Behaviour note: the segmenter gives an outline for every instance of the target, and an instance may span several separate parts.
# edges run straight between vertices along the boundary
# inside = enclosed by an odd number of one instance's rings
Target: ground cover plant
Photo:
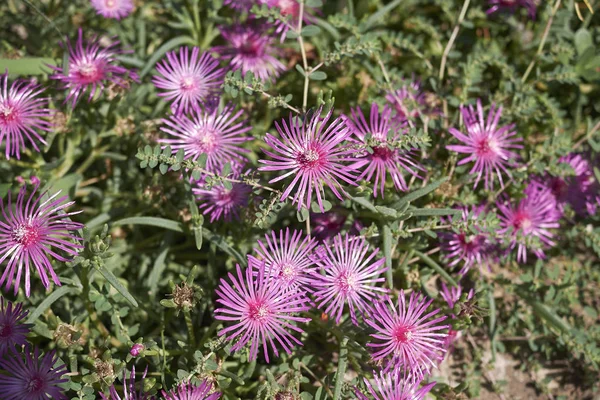
[[[47,399],[376,399],[380,400],[451,399],[591,399],[598,395],[600,244],[597,209],[600,205],[600,33],[597,1],[475,0],[4,0],[0,6],[0,132],[0,399],[28,400]]]

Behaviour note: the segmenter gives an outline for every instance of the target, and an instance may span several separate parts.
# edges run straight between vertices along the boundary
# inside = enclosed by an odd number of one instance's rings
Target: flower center
[[[38,376],[34,376],[36,377],[32,377],[30,381],[26,383],[26,391],[29,393],[36,393],[42,391],[45,385],[45,381],[40,377]]]
[[[277,276],[277,277],[285,282],[289,283],[290,282],[294,279],[296,275],[296,271],[294,267],[291,263],[285,261],[276,266]]]
[[[248,57],[257,57],[259,53],[260,46],[257,40],[253,40],[250,38],[246,38],[246,39],[242,44],[242,45],[240,49],[241,54]]]
[[[321,157],[319,153],[316,149],[310,148],[297,156],[297,162],[302,169],[315,169],[320,165],[321,161]]]
[[[16,108],[10,105],[11,104],[3,103],[5,104],[0,103],[0,121],[4,124],[6,124],[14,121],[18,118],[18,114],[15,109]]]
[[[486,137],[477,142],[476,149],[478,156],[483,157],[490,158],[496,156],[498,153],[498,144],[496,140],[492,138]]]
[[[234,194],[232,190],[230,190],[223,188],[223,189],[218,191],[216,195],[216,204],[220,205],[221,206],[226,206],[234,203]]]
[[[215,131],[204,127],[200,127],[196,133],[194,140],[195,144],[199,147],[199,152],[209,154],[213,152],[218,145],[218,137]]]
[[[109,8],[113,8],[114,7],[117,5],[117,1],[115,0],[105,0],[105,6]]]
[[[413,334],[409,328],[403,326],[399,326],[394,330],[393,334],[393,338],[396,342],[398,344],[405,344],[411,341],[413,337]]]
[[[25,225],[20,225],[15,228],[12,233],[12,239],[19,244],[24,247],[28,247],[35,244],[39,241],[40,237],[40,232],[39,228],[33,225],[27,224],[23,224]]]
[[[533,223],[528,214],[524,213],[518,213],[515,217],[513,224],[515,230],[520,230],[520,229],[525,233],[529,233],[531,230]]]
[[[196,84],[194,78],[190,76],[183,78],[180,83],[180,86],[182,90],[190,91],[196,88]]]
[[[6,324],[4,325],[0,325],[0,338],[7,338],[11,336],[12,336],[13,330],[11,325],[10,324]]]
[[[372,158],[374,158],[379,159],[383,161],[386,161],[392,158],[393,154],[393,150],[390,150],[384,142],[381,143],[381,144],[372,148],[373,152],[372,154]]]
[[[83,83],[87,84],[98,81],[102,79],[102,70],[97,63],[88,62],[80,65],[74,66],[73,70],[74,70],[76,74]]]
[[[250,319],[254,321],[261,322],[269,316],[270,312],[267,306],[261,302],[257,302],[249,305],[249,309],[248,313]]]
[[[355,291],[357,284],[357,278],[355,274],[349,273],[344,272],[337,277],[336,283],[341,292],[345,294],[349,292]]]

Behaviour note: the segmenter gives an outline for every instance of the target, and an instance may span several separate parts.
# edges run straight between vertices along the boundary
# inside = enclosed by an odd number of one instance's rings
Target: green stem
[[[188,332],[189,340],[191,347],[195,349],[196,345],[196,341],[195,336],[193,323],[190,311],[186,310],[183,311]]]
[[[348,341],[348,337],[344,337],[340,345],[340,351],[337,371],[336,374],[336,380],[333,397],[333,400],[342,400],[341,394],[344,378],[345,373],[347,365],[347,360],[348,352],[347,347]]]

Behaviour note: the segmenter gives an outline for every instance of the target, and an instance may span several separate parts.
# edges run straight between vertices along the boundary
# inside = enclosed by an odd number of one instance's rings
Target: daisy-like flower
[[[390,144],[398,141],[404,133],[400,124],[392,122],[392,110],[389,106],[385,106],[380,114],[378,104],[372,103],[369,122],[368,123],[362,111],[359,107],[352,111],[352,119],[347,120],[350,128],[360,142],[371,147],[372,152],[365,152],[360,160],[353,166],[357,169],[365,168],[359,179],[365,179],[372,182],[374,177],[374,196],[377,197],[378,190],[383,198],[386,178],[388,172],[397,190],[406,191],[408,187],[402,171],[418,177],[418,170],[424,170],[413,158],[412,152],[396,148],[390,148]]]
[[[333,109],[323,119],[319,118],[322,108],[318,108],[310,119],[303,122],[290,113],[289,121],[282,120],[281,124],[275,123],[280,139],[268,133],[264,141],[273,148],[275,152],[265,151],[273,160],[258,160],[267,166],[259,167],[259,171],[287,171],[269,182],[276,182],[293,175],[293,179],[282,194],[281,199],[285,200],[295,190],[292,203],[297,205],[299,211],[303,206],[309,209],[315,191],[321,212],[324,212],[323,200],[326,184],[338,199],[343,200],[343,195],[347,194],[338,179],[349,185],[356,185],[356,177],[352,172],[352,168],[348,164],[356,160],[350,157],[354,150],[341,148],[341,143],[350,136],[350,131],[342,117],[337,118],[329,124]]]
[[[232,351],[237,351],[250,342],[250,360],[256,360],[261,345],[267,363],[269,362],[268,347],[278,356],[277,344],[290,354],[294,345],[303,345],[290,331],[300,334],[304,331],[294,324],[309,322],[309,318],[300,317],[297,314],[308,310],[307,299],[300,294],[284,290],[282,286],[273,284],[264,267],[259,269],[257,276],[250,267],[243,272],[237,264],[237,277],[231,273],[227,274],[231,283],[222,278],[219,286],[216,290],[218,297],[217,302],[222,306],[215,310],[215,319],[231,322],[230,326],[221,330],[217,335],[221,336],[226,335],[227,340],[238,340],[232,347]]]
[[[206,51],[201,54],[199,47],[193,47],[191,55],[188,47],[181,47],[178,52],[174,51],[166,53],[166,58],[157,64],[156,68],[159,75],[155,75],[152,79],[154,85],[159,89],[165,90],[157,95],[171,102],[171,108],[177,114],[190,112],[194,106],[205,101],[210,96],[217,91],[222,83],[225,70],[219,67],[218,61]]]
[[[23,310],[23,304],[21,303],[14,304],[9,301],[5,301],[4,297],[0,297],[0,359],[7,353],[10,348],[13,348],[17,345],[21,346],[27,344],[26,337],[33,325],[24,323],[23,320],[28,316],[28,311]]]
[[[451,286],[449,289],[446,284],[442,282],[442,289],[440,292],[441,296],[448,305],[449,309],[453,309],[455,305],[462,296],[462,288],[460,284],[457,286]],[[450,353],[453,349],[454,342],[462,336],[462,332],[449,328],[448,335],[445,339],[444,347]],[[472,288],[467,295],[467,301],[473,298],[474,292]],[[457,317],[453,314],[451,314],[452,319]]]
[[[370,394],[372,399],[357,390],[356,394],[359,400],[423,400],[427,394],[436,384],[436,382],[432,382],[420,387],[421,379],[412,379],[408,376],[404,376],[399,372],[390,373],[383,370],[375,374],[373,383],[369,382],[365,377],[364,381]]]
[[[382,275],[388,269],[385,265],[385,258],[374,260],[379,250],[378,248],[369,254],[369,245],[367,241],[360,237],[339,234],[334,239],[333,246],[324,246],[326,250],[326,256],[315,260],[317,265],[325,274],[314,273],[314,281],[313,285],[316,289],[315,296],[318,308],[326,306],[325,313],[335,317],[336,324],[340,322],[346,303],[348,306],[352,322],[357,325],[357,313],[365,314],[370,309],[370,305],[389,290],[376,285],[386,280]]]
[[[487,235],[481,232],[477,233],[468,230],[466,231],[462,229],[457,232],[453,231],[447,232],[443,232],[439,234],[442,251],[448,262],[448,266],[452,268],[458,265],[462,264],[459,274],[462,275],[466,274],[472,266],[477,265],[481,267],[488,267],[493,255],[493,246]],[[467,223],[470,218],[476,218],[484,213],[484,206],[473,206],[471,207],[461,207],[462,215],[462,220]]]
[[[438,114],[435,103],[437,103],[433,94],[421,91],[421,83],[417,80],[408,81],[400,88],[394,91],[387,92],[386,99],[392,107],[394,111],[392,117],[395,122],[401,125],[413,120],[422,115]]]
[[[0,358],[0,368],[5,373],[0,375],[0,398],[7,400],[64,400],[68,399],[59,385],[69,380],[63,377],[67,370],[65,365],[55,366],[60,361],[53,350],[42,357],[37,346],[32,352],[28,345],[23,353],[18,353],[15,348],[11,348],[6,358]]]
[[[222,36],[226,40],[227,45],[214,47],[213,51],[219,54],[222,60],[227,60],[230,66],[231,70],[240,70],[244,77],[248,72],[252,72],[255,76],[262,80],[272,80],[280,75],[287,67],[276,58],[279,50],[272,45],[273,38],[266,33],[264,29],[259,28],[249,25],[236,25],[231,27],[226,27],[220,28]]]
[[[134,8],[134,4],[133,0],[91,0],[91,4],[96,10],[98,15],[101,15],[106,18],[111,18],[119,20],[128,16],[132,12]]]
[[[264,267],[268,276],[275,280],[277,285],[280,285],[286,289],[303,292],[312,292],[311,287],[314,280],[312,273],[314,267],[310,256],[314,249],[317,243],[314,239],[303,237],[301,231],[293,231],[291,235],[288,227],[285,231],[281,230],[278,235],[273,231],[269,234],[265,235],[266,244],[259,240],[258,246],[255,250],[257,257],[249,256],[250,265],[254,268],[259,269]]]
[[[503,188],[502,171],[510,176],[507,166],[515,166],[511,162],[519,156],[510,149],[520,149],[523,145],[516,144],[523,139],[513,137],[518,133],[514,130],[515,124],[498,127],[498,123],[502,113],[502,107],[496,108],[492,104],[486,121],[480,99],[477,100],[477,111],[472,106],[461,107],[461,111],[467,131],[466,135],[454,128],[450,128],[449,132],[460,141],[462,145],[447,145],[447,149],[456,152],[469,155],[457,163],[460,165],[475,162],[469,174],[477,174],[474,186],[476,187],[483,175],[486,189],[493,189],[494,172],[496,174]]]
[[[189,382],[181,384],[169,392],[162,391],[165,400],[218,400],[221,396],[221,392],[211,392],[213,388],[213,384],[207,380],[205,380],[198,386],[194,385]]]
[[[114,383],[109,389],[108,394],[100,393],[101,400],[157,400],[156,397],[144,392],[142,387],[136,392],[135,383],[135,366],[133,366],[130,375],[129,380],[127,380],[126,370],[123,370],[123,396],[122,398]],[[142,377],[142,383],[145,378],[147,373],[147,367]]]
[[[53,113],[48,107],[48,99],[39,97],[43,90],[40,86],[29,81],[17,80],[9,85],[8,80],[8,72],[0,76],[2,80],[2,88],[0,92],[0,145],[5,141],[5,155],[8,160],[11,155],[20,160],[21,151],[25,146],[26,140],[38,153],[40,150],[37,143],[47,144],[38,131],[51,131],[52,125],[50,121],[53,117]]]
[[[491,7],[487,10],[487,14],[491,14],[500,11],[505,11],[513,13],[520,7],[527,9],[528,14],[531,19],[535,19],[538,5],[536,0],[488,0]]]
[[[198,187],[191,189],[196,196],[199,202],[199,209],[206,215],[210,215],[210,223],[222,219],[230,222],[233,218],[240,219],[240,211],[243,211],[247,206],[253,189],[247,184],[235,182],[228,186],[223,182],[212,185],[209,189],[205,188],[203,183],[199,180]],[[237,166],[229,177],[233,179],[239,180],[241,176]]]
[[[130,80],[139,81],[137,74],[117,64],[117,56],[126,52],[117,48],[120,42],[114,41],[106,47],[102,47],[99,40],[95,37],[84,41],[82,29],[79,29],[77,39],[74,46],[67,37],[66,45],[69,55],[69,63],[67,71],[59,66],[48,65],[57,72],[49,77],[59,81],[68,92],[65,102],[70,102],[73,108],[83,94],[89,89],[88,102],[92,100],[96,93],[103,91],[106,83],[128,89]]]
[[[400,292],[396,306],[389,297],[383,301],[376,303],[372,311],[366,320],[367,324],[376,331],[370,335],[374,340],[366,345],[374,350],[372,356],[375,361],[387,361],[386,371],[392,368],[410,372],[421,378],[435,368],[445,353],[444,343],[447,333],[441,331],[448,329],[449,325],[439,325],[447,316],[433,317],[441,311],[437,309],[427,313],[427,309],[433,300],[428,300],[419,293],[411,293],[408,303],[406,301],[404,291]]]
[[[18,292],[22,275],[24,274],[26,296],[30,297],[30,267],[35,267],[46,289],[49,285],[48,272],[55,284],[60,286],[60,282],[52,267],[49,256],[63,262],[71,260],[59,254],[56,250],[60,250],[70,256],[75,256],[83,246],[78,243],[82,238],[70,232],[83,228],[82,224],[70,221],[69,217],[80,212],[64,212],[75,202],[67,202],[67,196],[57,197],[60,191],[43,200],[46,192],[34,199],[39,183],[34,185],[34,190],[25,202],[26,186],[22,187],[13,208],[10,191],[8,195],[8,203],[5,208],[4,201],[0,198],[0,265],[6,260],[9,260],[0,279],[0,285],[5,284],[7,291],[14,284],[14,294]]]
[[[551,247],[555,245],[553,239],[554,235],[549,229],[558,228],[562,213],[557,206],[556,199],[549,188],[544,187],[535,182],[531,182],[524,191],[525,197],[516,205],[510,204],[505,198],[497,204],[500,214],[500,224],[502,228],[497,232],[501,236],[508,236],[510,231],[509,249],[513,250],[517,246],[517,261],[526,263],[528,247],[540,259],[546,258],[542,247]]]
[[[245,135],[251,128],[245,119],[239,119],[243,114],[243,109],[234,113],[234,106],[228,105],[221,112],[216,108],[211,111],[207,111],[199,107],[195,106],[191,115],[176,114],[167,119],[163,119],[164,126],[160,129],[171,137],[164,139],[159,139],[160,143],[171,146],[174,155],[180,148],[185,150],[185,159],[197,160],[201,154],[207,154],[206,169],[213,173],[219,173],[226,162],[245,162],[243,154],[249,151],[239,146],[252,138]]]
[[[266,4],[270,8],[276,8],[280,10],[281,15],[285,17],[289,16],[289,18],[286,22],[282,21],[275,21],[275,32],[281,35],[281,41],[284,42],[287,32],[291,29],[297,29],[300,17],[300,3],[296,0],[258,0],[258,4]],[[313,16],[313,9],[305,5],[304,8],[302,18],[303,26],[308,25],[313,23],[315,19]]]

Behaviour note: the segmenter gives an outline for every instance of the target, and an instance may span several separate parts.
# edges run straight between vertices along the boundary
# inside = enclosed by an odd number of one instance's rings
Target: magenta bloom
[[[389,297],[384,301],[376,303],[372,312],[366,320],[367,324],[376,331],[370,336],[375,340],[366,346],[373,348],[372,356],[375,361],[388,360],[386,371],[392,368],[411,372],[420,378],[436,367],[439,360],[443,359],[444,349],[444,340],[448,333],[440,332],[450,327],[447,325],[439,325],[447,316],[443,316],[432,319],[441,310],[437,309],[427,313],[427,309],[433,300],[428,300],[419,293],[412,292],[407,305],[406,301],[403,289],[398,298],[397,307]]]
[[[549,229],[560,227],[558,222],[562,215],[557,206],[556,200],[550,189],[542,186],[535,182],[531,182],[524,191],[525,196],[517,205],[509,204],[505,199],[497,204],[500,214],[500,222],[502,229],[497,233],[509,237],[509,249],[518,248],[517,261],[526,263],[527,247],[539,258],[546,258],[542,247],[551,247],[555,245],[553,239],[554,235]]]
[[[66,262],[71,260],[55,251],[60,250],[74,257],[83,246],[76,242],[84,240],[70,232],[83,228],[82,224],[70,221],[69,217],[80,212],[64,212],[75,202],[66,202],[67,196],[57,198],[59,191],[43,201],[44,193],[34,200],[39,185],[36,184],[32,193],[25,203],[26,186],[22,187],[13,208],[10,191],[8,195],[8,205],[4,208],[4,201],[0,198],[0,210],[2,214],[0,220],[0,264],[8,259],[8,263],[0,279],[0,285],[6,283],[5,288],[10,289],[14,282],[14,294],[18,292],[22,275],[25,271],[25,290],[26,296],[30,297],[30,267],[35,267],[46,289],[49,285],[48,272],[57,286],[61,284],[49,260],[49,255],[60,261]]]
[[[336,324],[340,322],[345,304],[348,304],[352,322],[357,325],[357,311],[364,315],[370,308],[370,305],[388,290],[376,285],[386,280],[382,275],[387,269],[385,265],[385,257],[374,261],[379,249],[375,249],[368,257],[369,245],[365,239],[359,237],[339,234],[334,239],[333,246],[323,246],[326,250],[325,258],[315,259],[316,264],[321,268],[325,275],[315,272],[313,285],[316,289],[315,296],[319,308],[327,305],[325,313],[335,317]]]
[[[25,147],[25,141],[30,142],[35,151],[40,152],[37,141],[45,145],[46,141],[39,135],[38,130],[49,132],[52,126],[49,120],[54,114],[48,107],[48,99],[39,96],[43,90],[40,86],[29,81],[17,80],[10,85],[8,83],[8,71],[4,75],[0,75],[2,81],[2,89],[0,93],[0,145],[5,140],[5,155],[7,160],[12,155],[20,160],[21,149]]]
[[[114,383],[109,389],[109,394],[100,393],[101,400],[157,400],[155,396],[145,393],[141,387],[137,392],[135,386],[135,366],[133,366],[130,374],[129,381],[127,381],[126,370],[123,370],[123,397],[120,396]],[[142,383],[145,378],[147,373],[147,367],[142,377]]]
[[[245,135],[251,128],[245,119],[239,120],[243,113],[243,109],[234,113],[234,106],[228,105],[220,113],[217,108],[209,112],[198,107],[193,107],[193,112],[190,116],[181,114],[172,115],[169,119],[163,119],[164,126],[160,130],[168,134],[171,138],[158,140],[160,143],[171,146],[174,154],[182,147],[185,152],[185,159],[197,160],[202,153],[207,154],[206,169],[213,173],[220,173],[223,166],[228,162],[245,162],[243,154],[249,152],[239,146],[252,138]]]
[[[69,381],[62,376],[67,372],[65,364],[55,367],[59,359],[53,350],[41,357],[37,346],[32,352],[28,345],[23,353],[18,353],[15,348],[11,348],[6,358],[0,358],[0,368],[5,373],[0,375],[0,398],[7,400],[64,400],[68,399],[59,385]]]
[[[425,170],[411,158],[413,152],[389,147],[389,143],[398,141],[404,133],[400,125],[392,121],[392,111],[389,106],[385,106],[380,114],[378,104],[372,103],[369,122],[367,122],[363,113],[359,107],[352,111],[352,119],[347,120],[350,128],[360,141],[366,145],[371,145],[372,153],[366,151],[354,166],[357,169],[367,166],[359,178],[372,182],[374,177],[374,196],[377,197],[378,190],[383,198],[386,178],[388,172],[397,190],[406,191],[408,187],[403,175],[403,171],[418,177],[418,170]]]
[[[69,54],[69,65],[66,71],[59,66],[49,66],[57,72],[49,77],[59,81],[68,92],[65,102],[70,102],[73,108],[82,95],[89,89],[88,102],[92,100],[97,91],[103,92],[106,82],[126,88],[129,86],[128,78],[139,82],[137,74],[117,64],[117,56],[126,52],[116,49],[120,42],[114,41],[107,47],[102,48],[98,39],[94,37],[89,40],[84,40],[82,30],[79,28],[77,40],[74,47],[68,37],[66,43]]]
[[[238,25],[231,27],[225,27],[220,29],[223,37],[227,43],[226,45],[213,48],[213,51],[219,54],[222,60],[227,60],[231,70],[241,70],[242,75],[245,76],[247,72],[251,72],[257,77],[262,80],[272,80],[280,75],[287,68],[276,57],[279,51],[272,45],[273,39],[262,29],[247,25]]]
[[[466,274],[472,266],[477,265],[481,267],[487,266],[489,270],[489,264],[493,256],[493,246],[487,235],[478,230],[479,234],[468,230],[466,231],[461,230],[457,232],[452,231],[439,233],[442,250],[450,268],[462,264],[459,274],[462,275]],[[462,220],[467,223],[470,217],[476,218],[484,213],[484,206],[473,206],[471,207],[461,207],[462,213]]]
[[[233,218],[240,219],[240,211],[243,211],[248,205],[252,188],[244,183],[232,183],[229,189],[224,183],[220,183],[213,185],[208,189],[200,181],[197,188],[193,188],[192,191],[196,195],[199,202],[199,209],[206,215],[210,214],[210,223],[223,218],[224,221],[231,221]],[[229,178],[238,179],[242,176],[235,168]]]
[[[487,14],[491,14],[500,11],[505,11],[513,13],[520,7],[527,9],[528,14],[531,19],[534,19],[536,16],[537,8],[537,4],[536,0],[489,0],[491,7],[487,10]]]
[[[290,176],[294,177],[283,193],[280,199],[285,200],[295,190],[292,204],[296,204],[299,211],[303,206],[309,209],[315,191],[320,210],[324,212],[323,201],[326,184],[338,199],[343,200],[342,194],[347,195],[340,180],[349,185],[355,185],[356,178],[347,164],[355,160],[349,156],[354,152],[350,149],[344,149],[339,146],[349,136],[350,131],[341,117],[335,119],[332,123],[328,125],[333,109],[322,120],[319,116],[322,109],[317,109],[310,120],[302,122],[290,113],[289,122],[282,120],[281,124],[275,123],[277,130],[281,136],[281,140],[268,133],[264,141],[273,148],[275,152],[264,151],[274,161],[258,160],[267,165],[258,169],[262,171],[287,171],[269,182],[277,182]]]
[[[91,0],[91,4],[97,10],[97,14],[101,15],[106,18],[111,18],[119,20],[128,16],[132,12],[134,8],[134,4],[133,0]]]
[[[177,114],[190,112],[194,106],[203,102],[218,90],[223,82],[224,70],[219,67],[218,61],[207,52],[200,54],[199,47],[193,47],[191,57],[188,47],[181,47],[178,52],[173,51],[167,52],[166,57],[156,67],[158,74],[152,78],[153,84],[159,89],[165,90],[157,95],[159,95],[172,103],[171,108]]]
[[[223,4],[233,9],[240,11],[247,11],[252,7],[254,0],[223,0]]]
[[[266,4],[270,8],[278,8],[282,16],[289,16],[289,18],[286,22],[280,21],[276,21],[275,24],[276,29],[275,32],[281,35],[281,41],[283,42],[286,36],[287,31],[291,29],[296,30],[299,24],[300,12],[300,3],[296,0],[257,0],[259,4]],[[314,22],[313,9],[305,5],[302,19],[303,21],[303,26],[308,25]]]
[[[387,92],[386,99],[392,107],[394,111],[392,118],[395,123],[402,125],[406,123],[410,120],[414,120],[421,115],[434,114],[440,113],[429,104],[427,94],[421,90],[421,83],[417,80],[406,81],[406,84],[399,89],[392,92]]]
[[[338,234],[342,229],[347,218],[346,215],[340,212],[332,211],[322,213],[310,213],[310,221],[312,226],[311,233],[317,240],[322,241]]]
[[[463,165],[471,162],[475,163],[469,174],[477,174],[475,188],[483,175],[486,189],[493,189],[493,178],[496,173],[502,187],[504,186],[501,173],[502,171],[511,176],[506,167],[514,167],[512,160],[516,159],[519,155],[509,149],[519,149],[523,147],[518,144],[522,139],[513,137],[518,133],[514,130],[514,124],[497,127],[502,111],[502,107],[496,108],[492,105],[486,122],[480,100],[477,100],[477,111],[472,106],[461,107],[461,111],[467,131],[466,135],[454,128],[450,128],[449,132],[460,141],[462,145],[447,145],[447,149],[455,152],[469,154],[457,164]]]
[[[372,385],[365,377],[364,381],[372,397],[372,399],[357,391],[356,393],[359,400],[423,400],[427,394],[436,384],[436,382],[431,382],[420,388],[421,379],[412,379],[404,376],[397,371],[392,373],[383,370],[374,376],[374,382]]]
[[[20,303],[14,304],[7,300],[5,305],[5,299],[0,296],[0,359],[11,349],[17,345],[22,346],[27,344],[26,337],[33,325],[24,323],[23,320],[28,316],[28,311],[23,310],[23,304]]]
[[[258,275],[253,275],[253,268],[246,268],[245,275],[238,264],[237,269],[237,277],[231,273],[227,274],[231,283],[222,278],[219,286],[216,290],[218,297],[217,301],[222,307],[215,309],[215,318],[224,321],[228,321],[233,324],[220,331],[219,336],[227,335],[227,340],[237,340],[232,347],[232,351],[237,351],[250,342],[250,359],[255,360],[261,345],[265,358],[269,363],[268,347],[270,346],[276,356],[278,356],[277,342],[289,355],[294,345],[303,345],[290,331],[298,333],[304,332],[294,323],[303,322],[309,322],[310,318],[305,318],[295,315],[310,309],[304,304],[308,301],[303,295],[289,291],[285,291],[282,286],[273,284],[266,272],[264,267],[258,269]]]
[[[162,391],[165,400],[216,400],[221,397],[221,393],[219,392],[210,393],[214,385],[207,380],[204,380],[200,386],[193,385],[189,382],[180,384],[178,387],[173,389],[169,392]]]

